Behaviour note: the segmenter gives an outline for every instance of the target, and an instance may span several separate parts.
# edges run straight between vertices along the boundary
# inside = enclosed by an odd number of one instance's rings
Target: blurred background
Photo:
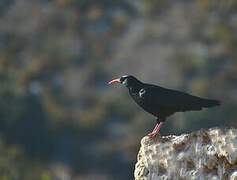
[[[222,106],[200,112],[178,113],[169,118],[161,132],[162,135],[186,133],[204,128],[219,126],[230,126],[237,127],[237,15],[237,1],[231,0],[224,1],[198,0],[193,1],[183,0],[78,0],[0,0],[0,179],[49,180],[53,179],[66,180],[72,179],[79,180],[122,180],[133,179],[133,173],[141,138],[151,131],[155,123],[155,118],[141,110],[130,98],[126,89],[121,86],[107,86],[107,81],[125,74],[131,74],[143,81],[171,88],[185,91],[200,96],[222,100]]]

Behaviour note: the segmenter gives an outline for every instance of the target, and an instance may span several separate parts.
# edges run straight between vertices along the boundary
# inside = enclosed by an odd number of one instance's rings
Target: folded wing
[[[174,90],[164,88],[157,86],[150,85],[145,89],[146,93],[142,95],[145,101],[149,106],[158,107],[162,110],[168,112],[166,113],[171,114],[175,112],[185,111],[196,110],[200,110],[205,107],[210,107],[220,105],[220,102],[216,100],[205,99],[182,92]]]

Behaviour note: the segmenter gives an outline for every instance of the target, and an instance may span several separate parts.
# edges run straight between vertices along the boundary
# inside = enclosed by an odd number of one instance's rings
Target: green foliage
[[[1,139],[0,142],[0,179],[12,180],[13,179],[24,179],[28,180],[32,179],[45,180],[50,180],[54,178],[53,174],[48,171],[48,170],[44,168],[43,164],[30,160],[30,162],[28,159],[24,154],[19,146],[7,145]]]

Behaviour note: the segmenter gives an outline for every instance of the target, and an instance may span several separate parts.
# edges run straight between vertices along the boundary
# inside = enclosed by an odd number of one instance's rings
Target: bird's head
[[[140,81],[133,76],[129,75],[125,75],[119,78],[115,79],[114,79],[110,81],[109,82],[108,84],[120,83],[128,87],[136,86],[137,85],[141,83]]]

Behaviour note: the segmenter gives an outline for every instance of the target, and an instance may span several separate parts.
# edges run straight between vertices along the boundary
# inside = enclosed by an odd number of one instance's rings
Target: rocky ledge
[[[221,180],[226,179],[237,180],[237,129],[225,129],[213,128],[215,129],[202,130],[188,134],[183,134],[179,136],[168,136],[158,137],[152,141],[146,136],[141,141],[141,147],[139,152],[134,174],[136,180],[174,180],[179,179],[186,180],[196,180],[200,179]]]

